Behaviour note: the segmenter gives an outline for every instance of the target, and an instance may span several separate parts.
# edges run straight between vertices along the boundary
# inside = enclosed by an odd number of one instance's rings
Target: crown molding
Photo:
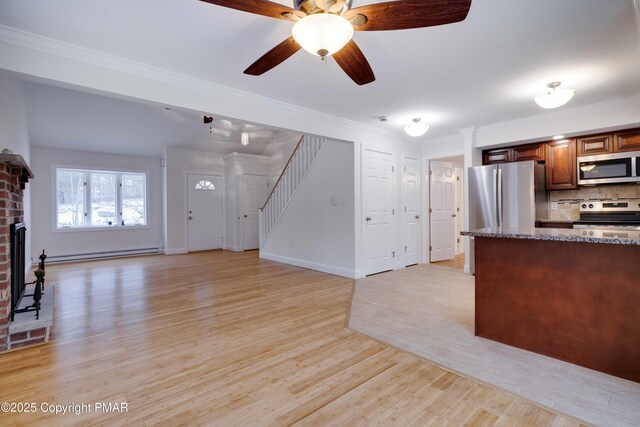
[[[218,96],[232,97],[245,103],[279,110],[289,114],[294,113],[313,120],[319,119],[354,130],[365,131],[393,138],[397,140],[410,141],[408,137],[403,136],[400,132],[395,132],[379,128],[325,113],[309,109],[226,86],[157,67],[73,44],[0,24],[0,42],[11,44],[23,48],[33,50],[122,72]]]
[[[584,115],[598,113],[627,107],[640,106],[640,95],[637,95],[629,97],[621,98],[616,98],[602,102],[563,110],[550,112],[504,122],[481,126],[477,128],[478,135],[511,128],[516,128],[542,121],[549,120],[560,120],[583,116]]]

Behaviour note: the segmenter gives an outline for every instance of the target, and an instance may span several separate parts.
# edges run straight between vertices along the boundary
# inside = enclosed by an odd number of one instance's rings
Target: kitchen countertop
[[[590,229],[567,229],[545,228],[521,229],[510,229],[509,228],[483,228],[459,233],[464,236],[477,237],[507,238],[514,239],[545,240],[571,242],[595,243],[602,244],[635,245],[640,245],[640,231],[612,230]]]
[[[578,220],[560,219],[538,219],[540,220],[535,220],[543,223],[573,223],[577,221]]]

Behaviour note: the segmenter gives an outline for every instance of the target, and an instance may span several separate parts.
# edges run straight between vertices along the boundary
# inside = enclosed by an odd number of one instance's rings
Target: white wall
[[[0,72],[0,150],[7,148],[15,154],[21,155],[32,169],[27,117],[22,83],[14,77]],[[23,195],[24,222],[27,228],[27,235],[25,253],[28,259],[31,253],[33,237],[31,214],[31,189],[35,179],[26,184]],[[29,261],[25,269],[30,270]],[[30,274],[26,277],[31,278]]]
[[[187,173],[210,175],[218,175],[224,178],[225,172],[224,158],[219,154],[177,148],[167,147],[165,151],[165,171],[166,191],[165,195],[166,225],[165,253],[169,254],[184,253],[188,252],[187,231],[187,209],[186,205],[187,197]]]
[[[283,214],[271,232],[260,252],[261,257],[353,278],[356,274],[354,204],[353,144],[329,140],[320,152],[313,165],[304,178]],[[331,201],[333,197],[344,199],[345,204],[333,206]]]
[[[32,215],[33,223],[32,246],[32,255],[35,260],[44,248],[49,256],[59,256],[99,252],[162,247],[163,243],[162,192],[161,158],[115,155],[89,152],[41,148],[33,146],[32,151],[32,168],[37,178],[33,181],[32,192]],[[65,167],[148,172],[148,227],[131,229],[105,229],[85,231],[55,230],[54,170],[56,166]]]

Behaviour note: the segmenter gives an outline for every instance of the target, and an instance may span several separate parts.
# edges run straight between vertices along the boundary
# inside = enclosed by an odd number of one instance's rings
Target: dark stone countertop
[[[640,245],[640,231],[599,229],[568,229],[546,228],[520,229],[509,229],[508,228],[486,228],[460,232],[462,236],[479,237],[505,238],[516,239],[543,240],[605,244]]]

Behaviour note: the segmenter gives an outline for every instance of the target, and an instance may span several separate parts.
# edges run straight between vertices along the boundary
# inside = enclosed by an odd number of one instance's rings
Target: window
[[[211,181],[207,180],[201,180],[195,185],[195,189],[198,190],[215,190],[215,187]]]
[[[147,226],[146,204],[146,185],[147,173],[84,170],[56,168],[56,200],[57,212],[56,225],[57,229],[82,228],[98,228],[140,226]]]

